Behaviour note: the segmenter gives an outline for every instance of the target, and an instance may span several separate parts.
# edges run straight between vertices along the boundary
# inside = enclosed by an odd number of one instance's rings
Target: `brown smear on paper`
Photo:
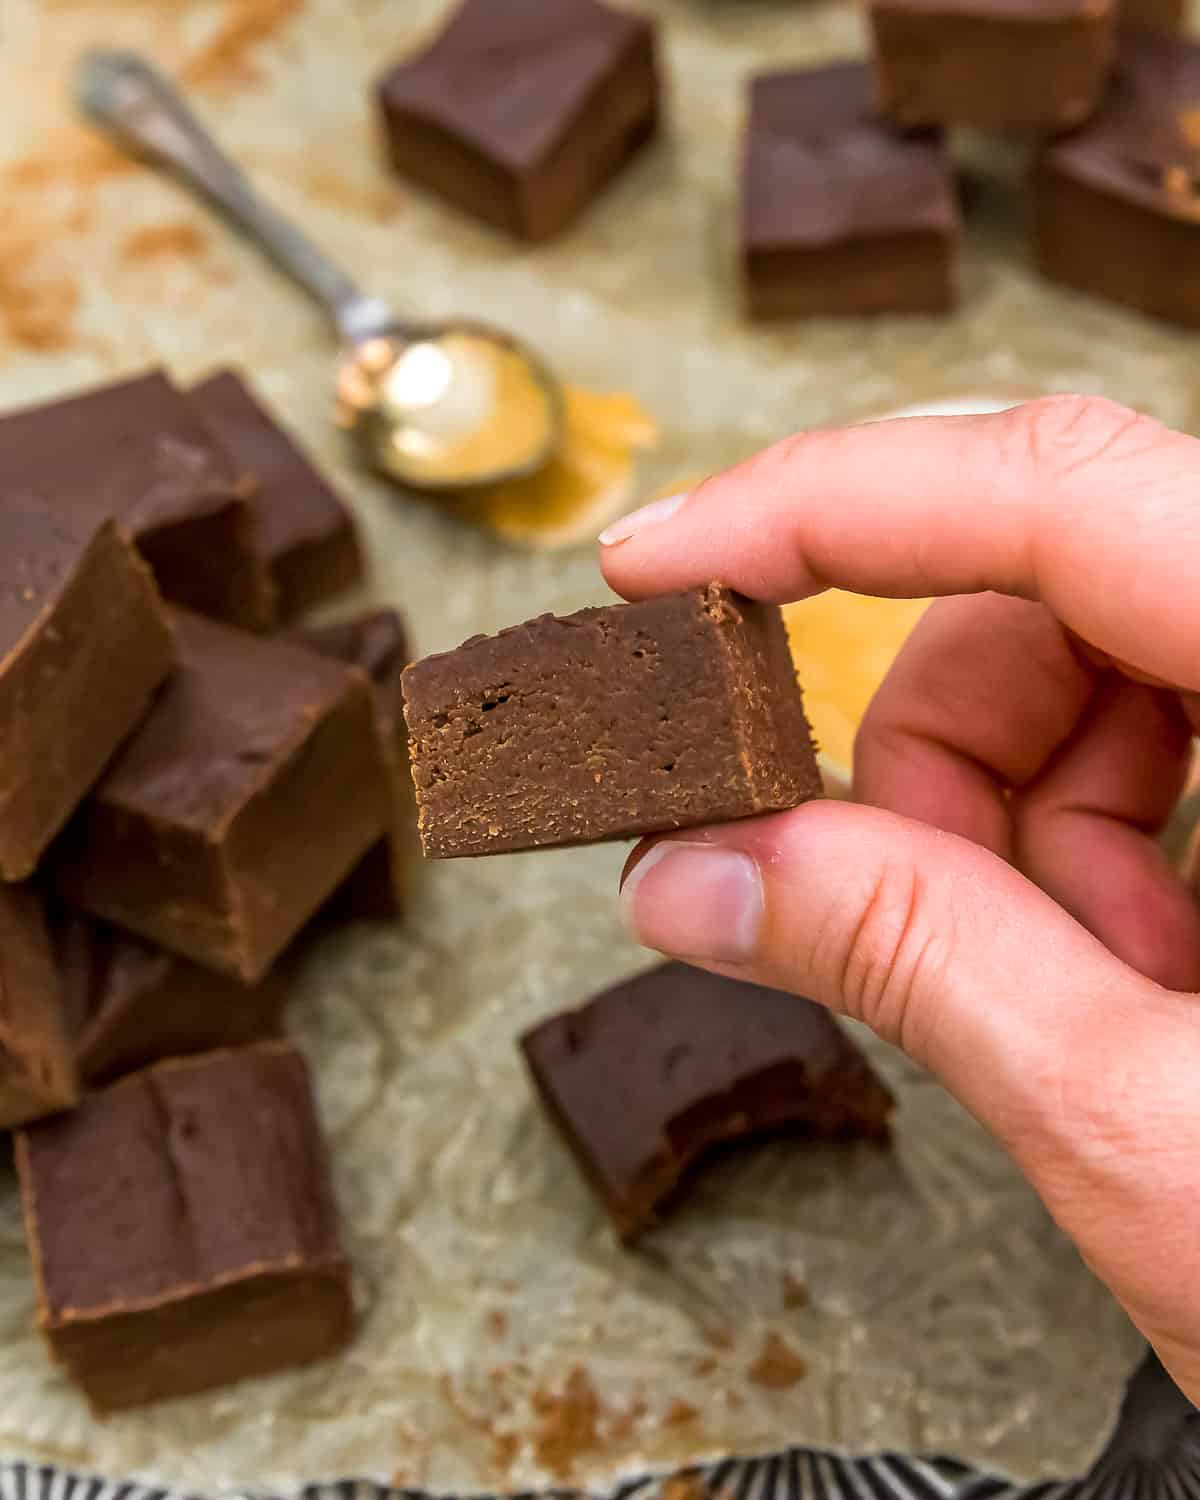
[[[130,233],[122,243],[121,253],[128,260],[138,262],[167,257],[192,258],[203,253],[208,243],[204,234],[194,225],[186,221],[175,221],[145,226]]]
[[[304,8],[304,0],[227,0],[226,12],[214,36],[184,64],[178,77],[188,87],[201,87],[253,80],[256,76],[249,55],[254,48],[270,37]]]
[[[631,501],[637,453],[654,446],[658,436],[657,425],[630,394],[603,394],[570,387],[565,393],[565,434],[562,449],[542,470],[527,478],[485,488],[449,506],[454,512],[519,546],[549,551],[589,539]]]
[[[579,1460],[597,1449],[599,1438],[600,1401],[585,1370],[577,1367],[570,1372],[563,1391],[558,1394],[541,1391],[533,1393],[533,1409],[541,1421],[532,1441],[537,1461],[556,1479],[565,1480],[571,1477]]]
[[[807,1372],[807,1365],[778,1334],[771,1333],[766,1336],[761,1352],[747,1370],[748,1380],[764,1388],[774,1390],[789,1389],[803,1379]]]

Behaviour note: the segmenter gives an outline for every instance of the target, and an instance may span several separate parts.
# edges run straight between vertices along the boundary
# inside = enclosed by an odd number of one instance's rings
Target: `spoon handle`
[[[354,344],[395,326],[396,319],[386,305],[365,295],[344,272],[257,193],[241,170],[225,155],[170,82],[149,63],[132,52],[100,50],[87,53],[81,61],[75,86],[81,111],[129,153],[166,168],[211,203],[273,260],[275,264],[325,309],[346,341]]]

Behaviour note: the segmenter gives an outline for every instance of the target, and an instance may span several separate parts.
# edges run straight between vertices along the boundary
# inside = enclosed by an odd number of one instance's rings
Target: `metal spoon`
[[[222,152],[167,79],[138,55],[121,51],[95,51],[81,59],[76,86],[79,107],[126,151],[167,169],[220,210],[328,313],[344,343],[337,374],[338,420],[352,432],[369,463],[395,479],[428,490],[453,491],[528,475],[541,467],[557,448],[562,433],[563,397],[559,382],[537,353],[504,332],[467,319],[424,324],[402,322],[383,302],[366,295],[301,233],[258,196],[243,173]]]

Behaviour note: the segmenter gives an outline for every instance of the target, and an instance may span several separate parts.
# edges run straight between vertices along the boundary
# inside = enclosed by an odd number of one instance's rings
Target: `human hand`
[[[1200,442],[1103,400],[1060,396],[984,417],[915,418],[797,436],[670,502],[656,502],[605,532],[601,566],[611,586],[631,600],[718,579],[753,598],[785,602],[835,587],[894,597],[947,596],[925,614],[870,708],[855,745],[855,804],[822,801],[762,819],[664,837],[638,847],[626,868],[622,895],[627,921],[644,945],[716,970],[805,994],[866,1023],[933,1071],[1005,1146],[1192,1400],[1200,1399],[1200,996],[1200,909],[1154,842],[1184,786],[1193,730],[1200,725],[1200,604],[1194,582],[1200,547]]]

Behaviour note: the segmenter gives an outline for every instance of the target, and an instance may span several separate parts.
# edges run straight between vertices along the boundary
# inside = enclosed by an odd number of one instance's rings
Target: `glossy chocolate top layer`
[[[957,228],[958,213],[950,167],[938,132],[900,133],[875,114],[870,69],[854,62],[815,70],[761,75],[752,81],[744,163],[743,234],[747,249],[760,250],[818,247],[862,237],[919,230],[948,234]]]
[[[386,107],[416,113],[473,143],[481,152],[518,172],[542,162],[597,83],[632,44],[652,30],[651,21],[590,0],[465,0],[426,51],[391,71],[380,85]]]

